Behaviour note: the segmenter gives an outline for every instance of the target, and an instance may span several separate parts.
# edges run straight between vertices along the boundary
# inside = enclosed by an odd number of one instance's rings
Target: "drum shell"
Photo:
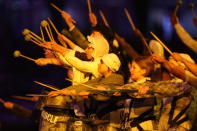
[[[84,122],[80,121],[74,121],[71,126],[70,129],[70,131],[92,131],[92,129],[89,125]]]
[[[70,103],[71,105],[72,99],[68,96],[57,96],[53,97],[46,97],[45,99],[45,103],[44,107],[49,107],[64,108],[70,108]]]

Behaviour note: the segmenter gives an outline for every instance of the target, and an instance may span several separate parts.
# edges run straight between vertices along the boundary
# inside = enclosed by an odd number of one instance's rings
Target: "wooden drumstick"
[[[105,16],[101,10],[99,10],[99,13],[101,17],[103,22],[104,22],[105,26],[110,27],[107,20]]]
[[[89,13],[92,13],[91,4],[90,0],[87,0],[88,7]]]
[[[128,19],[132,29],[135,30],[136,28],[132,19],[127,9],[125,8],[124,10],[126,17],[127,15],[127,19]]]
[[[36,38],[34,39],[36,39],[41,42],[44,42],[44,40],[40,37],[31,31],[27,29],[24,29],[22,33],[23,35],[27,35],[30,34]]]
[[[24,100],[28,100],[33,101],[31,97],[19,96],[12,96],[12,98]]]
[[[169,54],[172,55],[172,51],[158,38],[153,32],[150,32],[153,37],[166,49],[166,52],[167,50]]]
[[[53,34],[51,28],[49,24],[47,24],[47,28],[48,28],[50,35],[51,33],[51,38],[54,40]]]
[[[81,83],[71,80],[67,78],[64,79],[68,81],[69,81],[73,83],[74,83],[85,86],[89,88],[99,90],[97,88],[86,84]]]
[[[194,3],[190,2],[192,3],[189,3],[189,7],[191,8],[193,17],[197,17],[196,16],[194,8]]]
[[[62,13],[63,11],[55,5],[52,3],[50,3],[51,6],[55,8],[58,12]]]
[[[59,32],[50,18],[48,18],[48,20],[51,25],[57,34],[57,35],[61,34]],[[67,47],[65,43],[60,43],[65,47]]]
[[[46,87],[56,91],[60,91],[60,90],[53,87],[49,85],[47,85],[37,81],[33,81],[38,84]]]
[[[176,9],[175,7],[174,13],[176,14],[178,10],[182,4],[183,3],[182,0],[177,0],[176,5]]]
[[[48,18],[48,20],[51,25],[57,34],[61,34],[59,32],[50,18]]]
[[[45,42],[44,34],[41,26],[40,25],[40,30],[42,38],[44,41]]]
[[[29,34],[25,36],[25,40],[28,41],[30,41],[34,43],[39,46],[40,46],[41,42],[40,44],[40,40],[39,43],[36,38],[35,40],[35,36],[34,38],[31,34]]]
[[[36,94],[26,94],[26,96],[36,96],[40,97],[44,96],[48,96],[48,95]]]
[[[15,50],[13,54],[15,58],[16,57],[23,57],[24,58],[35,62],[35,59],[33,59],[29,57],[22,55],[20,51],[19,50]]]
[[[52,34],[51,35],[47,27],[48,26],[48,22],[45,20],[44,19],[41,23],[41,26],[44,27],[47,33],[50,40],[53,41]]]

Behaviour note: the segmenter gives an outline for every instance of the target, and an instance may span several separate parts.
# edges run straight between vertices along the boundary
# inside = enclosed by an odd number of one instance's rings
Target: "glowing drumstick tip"
[[[25,28],[22,32],[23,35],[28,35],[30,32],[30,30],[26,29]]]
[[[45,20],[43,20],[42,22],[41,20],[41,25],[42,27],[46,27],[48,24],[49,23]]]
[[[16,57],[20,57],[21,56],[21,52],[19,50],[15,50],[13,54],[15,58]]]
[[[194,3],[189,3],[189,6],[192,10],[194,7]]]
[[[177,0],[176,4],[180,6],[183,4],[182,0]]]
[[[30,35],[26,35],[25,38],[26,41],[30,41],[31,40],[31,36]]]

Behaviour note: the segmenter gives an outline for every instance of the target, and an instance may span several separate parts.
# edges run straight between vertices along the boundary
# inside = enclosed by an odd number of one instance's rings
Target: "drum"
[[[71,126],[70,131],[92,131],[92,128],[90,127],[91,126],[86,123],[82,121],[74,121]]]
[[[74,117],[75,117],[73,107],[72,101],[71,97],[67,96],[58,96],[54,97],[42,97],[42,110],[40,122],[39,131],[51,131],[55,130],[62,131],[70,131],[70,122],[72,123],[71,119]]]
[[[52,107],[59,108],[70,109],[71,107],[70,108],[72,100],[71,97],[67,96],[56,96],[54,97],[47,97],[45,98],[45,102],[44,107]]]

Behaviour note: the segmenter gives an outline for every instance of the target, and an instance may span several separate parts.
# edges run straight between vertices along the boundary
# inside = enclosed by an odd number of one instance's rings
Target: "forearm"
[[[69,49],[66,48],[57,44],[55,44],[52,48],[53,51],[60,53],[63,55],[65,55],[68,51],[69,53]]]
[[[190,72],[192,72],[196,77],[197,75],[197,64],[192,63],[184,59],[182,61],[186,66]]]
[[[68,44],[71,49],[74,49],[77,45],[69,39],[67,37],[63,37],[63,40]]]
[[[187,46],[196,53],[197,53],[197,41],[192,38],[180,24],[177,24],[174,26],[177,33],[180,38],[186,46]]]
[[[92,73],[94,76],[95,74],[97,78],[98,76],[98,62],[85,61],[81,60],[78,58],[74,56],[72,56],[68,54],[64,56],[66,57],[65,58],[68,63],[73,67],[74,67],[80,71],[85,72]]]
[[[74,27],[71,31],[70,29],[70,34],[71,34],[73,38],[77,45],[78,44],[81,48],[86,49],[89,43],[87,39],[86,38],[76,26],[75,29]]]
[[[169,72],[183,80],[185,80],[185,70],[179,66],[177,66],[167,61],[163,62],[162,64]]]
[[[116,39],[120,44],[129,56],[135,59],[136,58],[140,56],[133,48],[130,44],[125,41],[124,38],[123,38],[116,34],[115,37]]]
[[[55,58],[49,58],[49,60],[48,58],[49,64],[58,65],[62,65],[62,63],[59,59]]]
[[[183,82],[179,82],[167,81],[161,81],[154,83],[154,84],[151,88],[152,91],[156,97],[169,97],[178,96],[189,91],[191,91],[191,89],[192,87],[187,84]]]

